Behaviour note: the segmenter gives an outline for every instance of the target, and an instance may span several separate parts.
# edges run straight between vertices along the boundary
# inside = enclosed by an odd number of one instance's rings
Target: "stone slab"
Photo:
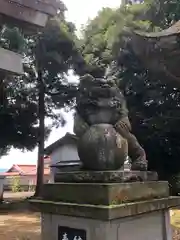
[[[0,48],[0,57],[2,60],[0,62],[0,70],[4,72],[15,74],[22,75],[24,71],[23,72],[22,56],[16,53],[3,48]]]
[[[42,12],[52,16],[55,16],[57,12],[56,5],[55,7],[56,3],[56,0],[45,1],[43,0],[20,0],[22,1],[16,0],[11,0],[11,2],[16,3],[14,4],[21,5],[23,7],[27,7],[35,10],[36,11]]]
[[[32,204],[35,208],[37,210],[43,213],[70,216],[79,217],[95,219],[107,221],[112,220],[139,215],[143,214],[171,208],[176,207],[180,205],[180,197],[169,197],[167,198],[157,199],[145,201],[141,201],[132,203],[128,203],[117,205],[109,206],[81,204],[76,204],[60,202],[46,201],[48,200],[32,199],[28,201]]]
[[[84,182],[89,183],[89,182],[102,183],[107,183],[122,182],[126,181],[127,178],[131,176],[137,176],[143,181],[157,181],[158,177],[157,173],[156,172],[144,171],[126,171],[120,170],[118,171],[84,171],[64,172],[58,172],[55,176],[55,182],[73,182],[80,183]]]
[[[20,4],[17,4],[17,2],[4,0],[0,0],[0,10],[1,20],[3,20],[3,17],[6,17],[5,20],[8,18],[13,20],[17,20],[21,22],[26,22],[26,23],[34,25],[38,27],[43,27],[45,26],[48,19],[48,14],[40,11],[37,11],[34,9],[24,5],[24,6]]]
[[[42,194],[42,198],[46,200],[68,202],[72,203],[100,205],[113,205],[136,201],[143,200],[168,197],[169,195],[169,189],[168,182],[159,181],[157,182],[154,181],[150,182],[144,182],[122,183],[113,183],[109,184],[101,183],[59,183],[45,184],[43,190]]]

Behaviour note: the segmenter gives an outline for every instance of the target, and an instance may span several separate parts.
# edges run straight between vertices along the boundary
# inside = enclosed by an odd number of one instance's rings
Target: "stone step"
[[[83,221],[88,218],[93,219],[103,220],[103,221],[120,219],[125,217],[129,217],[141,215],[147,213],[151,213],[176,207],[180,205],[180,197],[166,197],[168,198],[163,198],[143,201],[117,205],[111,206],[94,205],[80,204],[60,202],[56,202],[39,199],[33,199],[29,200],[30,204],[34,207],[36,211],[42,212],[46,214],[54,214],[57,218],[57,215],[64,216],[73,216],[77,218],[83,218]],[[51,237],[47,240],[52,239]]]
[[[103,205],[107,206],[123,204],[125,203],[153,199],[157,199],[167,197],[169,196],[169,189],[168,182],[160,181],[156,182],[152,181],[150,182],[144,182],[122,183],[63,183],[45,184],[43,189],[42,198],[46,200],[57,202],[65,202],[83,204]]]

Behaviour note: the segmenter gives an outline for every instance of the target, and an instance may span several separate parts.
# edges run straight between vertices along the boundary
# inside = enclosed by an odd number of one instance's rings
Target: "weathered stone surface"
[[[32,8],[26,6],[22,4],[17,4],[17,2],[13,1],[4,0],[0,0],[0,12],[1,18],[5,17],[13,20],[14,19],[19,21],[26,22],[29,24],[35,25],[39,27],[44,27],[46,23],[48,18],[48,14],[44,12],[38,11]],[[34,3],[35,5],[35,2]]]
[[[85,133],[78,141],[78,153],[80,158],[83,163],[83,168],[90,170],[116,170],[121,168],[127,158],[128,154],[128,148],[127,141],[122,136],[118,134],[112,125],[108,124],[98,124],[90,127]]]
[[[51,16],[55,16],[57,12],[57,9],[61,8],[64,9],[64,6],[57,0],[30,0],[32,1],[26,0],[20,0],[22,1],[16,0],[11,0],[12,3],[16,3],[14,4],[30,8],[31,9],[35,9],[33,10],[41,12],[46,13]],[[7,0],[6,0],[7,2],[11,2]]]
[[[29,201],[37,210],[46,213],[50,213],[54,214],[72,216],[89,218],[103,220],[110,220],[133,216],[156,211],[170,208],[175,207],[180,205],[180,197],[166,197],[168,198],[157,199],[137,202],[131,203],[127,203],[118,205],[104,206],[100,205],[96,205],[78,204],[72,203],[56,202],[44,200],[33,199]]]
[[[123,183],[113,183],[109,184],[95,183],[63,183],[49,184],[45,184],[43,189],[42,198],[46,200],[50,200],[58,202],[59,201],[66,202],[83,204],[104,205],[115,205],[130,202],[151,199],[169,197],[169,191],[168,182],[158,182],[145,182]]]
[[[154,181],[158,180],[158,176],[156,172],[144,171],[125,171],[119,170],[121,171],[84,171],[64,172],[58,172],[55,176],[55,182],[62,182],[85,183],[109,183],[122,182],[132,176],[137,176],[143,181]]]

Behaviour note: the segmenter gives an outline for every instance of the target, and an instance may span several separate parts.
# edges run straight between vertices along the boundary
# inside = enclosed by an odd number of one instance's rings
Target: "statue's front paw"
[[[131,166],[131,170],[134,171],[147,171],[148,165],[148,164],[147,160],[136,160],[138,161],[134,161]]]

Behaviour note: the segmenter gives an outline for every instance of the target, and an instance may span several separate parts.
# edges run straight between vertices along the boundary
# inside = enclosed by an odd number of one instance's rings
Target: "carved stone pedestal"
[[[29,201],[42,213],[42,240],[50,240],[124,240],[171,240],[171,229],[169,219],[169,208],[180,205],[180,197],[169,197],[168,183],[161,181],[153,181],[135,182],[127,183],[107,182],[107,176],[111,175],[109,171],[95,177],[95,173],[86,173],[83,181],[75,182],[68,182],[67,176],[72,179],[72,175],[76,176],[81,173],[68,173],[66,177],[66,181],[57,183],[44,185],[44,189],[42,199],[33,199]],[[86,180],[91,176],[92,182]],[[117,175],[114,173],[117,181]],[[98,177],[98,183],[96,181]]]

